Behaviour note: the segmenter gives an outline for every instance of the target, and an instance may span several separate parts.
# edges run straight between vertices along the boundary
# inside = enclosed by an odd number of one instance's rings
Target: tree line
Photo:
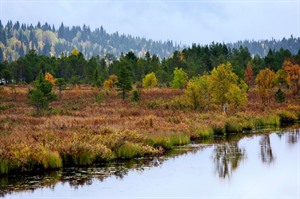
[[[93,30],[88,26],[84,24],[82,27],[78,26],[67,27],[62,22],[58,29],[53,25],[47,23],[43,24],[39,22],[35,25],[20,24],[18,21],[14,23],[12,21],[8,21],[4,26],[0,19],[0,62],[6,60],[10,62],[16,60],[20,57],[24,57],[31,49],[35,49],[37,54],[42,55],[59,57],[62,53],[68,55],[75,46],[87,59],[98,55],[103,56],[107,54],[112,54],[117,57],[121,56],[121,52],[126,52],[132,50],[135,54],[144,55],[146,50],[161,57],[168,57],[176,50],[181,50],[180,46],[172,41],[153,41],[153,40],[140,37],[135,37],[130,35],[120,34],[118,32],[108,33],[106,31],[102,26]]]
[[[285,95],[281,89],[282,85],[287,85],[294,95],[298,95],[300,88],[300,50],[297,55],[293,55],[288,50],[270,51],[266,57],[262,58],[258,56],[251,57],[247,48],[229,50],[226,45],[217,43],[204,47],[194,45],[181,51],[175,51],[172,57],[160,60],[157,55],[146,52],[145,57],[137,57],[131,50],[118,58],[111,56],[102,57],[98,56],[86,59],[81,52],[74,48],[69,56],[62,54],[59,58],[38,55],[33,48],[29,53],[13,62],[0,62],[0,80],[6,83],[34,83],[34,89],[29,91],[30,103],[35,104],[37,112],[42,107],[47,106],[50,101],[56,98],[52,94],[52,88],[55,84],[59,87],[60,93],[65,83],[76,85],[82,83],[105,89],[107,92],[112,89],[119,89],[122,99],[126,98],[128,92],[132,90],[134,83],[136,88],[149,88],[157,86],[183,89],[189,106],[196,110],[205,109],[213,103],[221,105],[223,111],[227,112],[229,105],[236,109],[247,101],[247,90],[257,84],[260,98],[265,105],[269,105],[274,86],[279,86],[275,95],[277,102],[283,102]],[[133,93],[133,100],[139,100],[139,94],[136,89]]]
[[[53,56],[59,57],[62,53],[68,57],[73,48],[77,48],[87,60],[98,55],[102,57],[109,55],[120,57],[123,52],[133,51],[139,57],[144,57],[147,51],[154,54],[161,59],[170,57],[176,50],[180,51],[186,46],[177,44],[172,41],[156,41],[149,39],[116,33],[107,33],[102,26],[93,30],[88,26],[84,24],[82,27],[78,26],[67,27],[63,23],[57,28],[53,25],[47,23],[43,24],[39,22],[35,25],[22,24],[18,21],[14,22],[8,21],[4,26],[0,19],[0,62],[5,61],[11,62],[16,60],[20,57],[24,57],[33,48],[38,55]],[[275,52],[286,49],[294,55],[298,53],[299,48],[300,38],[296,38],[291,35],[289,39],[284,38],[280,40],[270,40],[252,41],[246,40],[233,43],[227,43],[225,48],[234,53],[234,49],[239,50],[240,46],[247,49],[251,56],[255,56],[264,57],[269,55],[270,51]],[[206,48],[204,53],[206,54],[211,45],[215,45],[213,42],[212,44],[201,46],[201,48]],[[191,48],[193,48],[197,44],[193,44]],[[203,59],[210,59],[209,57]],[[215,53],[221,53],[216,51]]]
[[[25,55],[12,62],[5,61],[0,63],[0,79],[7,83],[32,83],[36,78],[41,70],[44,74],[48,72],[57,78],[64,78],[66,82],[75,84],[86,83],[84,84],[102,85],[107,78],[113,74],[118,75],[122,66],[128,70],[128,74],[132,82],[142,83],[142,80],[145,75],[153,72],[155,73],[160,86],[170,86],[174,75],[173,72],[176,67],[181,68],[186,72],[188,79],[199,74],[210,73],[214,67],[227,62],[230,62],[232,66],[232,71],[240,78],[244,80],[248,62],[253,70],[253,75],[256,76],[261,69],[269,68],[276,72],[281,69],[285,59],[289,59],[298,64],[300,63],[300,49],[298,54],[294,55],[288,50],[281,49],[277,51],[270,50],[267,56],[263,58],[259,56],[252,57],[247,48],[239,47],[241,48],[231,50],[224,44],[217,43],[206,46],[194,45],[181,51],[175,51],[171,57],[161,59],[155,54],[150,55],[150,52],[146,52],[144,57],[138,57],[134,52],[130,51],[125,54],[121,53],[120,57],[116,57],[110,54],[103,56],[97,56],[86,59],[81,51],[74,48],[69,55],[62,54],[58,57],[41,55],[37,54],[36,50],[32,49]],[[94,76],[97,72],[97,77]]]

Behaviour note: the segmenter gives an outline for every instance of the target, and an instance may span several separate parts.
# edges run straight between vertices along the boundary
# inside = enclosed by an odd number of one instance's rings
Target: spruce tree
[[[118,81],[116,85],[117,85],[118,89],[120,92],[122,96],[122,98],[124,101],[126,97],[126,93],[132,90],[132,84],[128,69],[124,66],[121,66],[118,78]]]

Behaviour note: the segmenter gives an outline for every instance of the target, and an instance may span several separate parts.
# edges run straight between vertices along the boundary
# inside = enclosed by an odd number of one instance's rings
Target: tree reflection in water
[[[140,158],[129,160],[119,161],[86,167],[78,168],[65,168],[58,171],[46,172],[32,174],[19,174],[8,176],[0,176],[0,198],[8,194],[19,192],[32,191],[39,188],[45,188],[43,187],[53,188],[59,183],[65,184],[69,184],[72,188],[76,189],[82,186],[91,185],[95,179],[101,181],[111,176],[113,176],[118,179],[122,179],[128,174],[130,170],[134,170],[138,172],[143,172],[143,171],[151,168],[160,166],[164,161],[173,158],[175,158],[181,155],[189,153],[195,153],[195,152],[205,148],[205,146],[200,146],[200,145],[196,147],[183,147],[164,157],[150,157]]]
[[[239,147],[237,142],[233,142],[235,143],[229,143],[221,144],[217,145],[214,147],[213,158],[215,165],[215,169],[220,178],[224,178],[228,177],[229,178],[232,174],[233,171],[238,167],[240,163],[245,157],[245,150],[240,148]]]
[[[297,130],[294,130],[288,133],[287,140],[288,143],[292,145],[296,144],[298,142],[300,135],[300,131],[299,129],[295,129]]]
[[[273,154],[270,141],[270,136],[268,135],[262,135],[261,138],[260,143],[260,147],[261,159],[263,163],[269,164],[273,162],[275,160]]]

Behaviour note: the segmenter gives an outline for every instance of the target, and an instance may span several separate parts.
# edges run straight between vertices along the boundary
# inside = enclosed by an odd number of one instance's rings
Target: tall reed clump
[[[280,124],[285,125],[283,124],[288,124],[296,122],[299,118],[298,114],[294,112],[288,111],[280,111],[278,114],[280,118]]]
[[[194,138],[208,138],[213,136],[214,135],[214,131],[212,127],[200,127],[202,128],[198,128],[192,131],[192,133],[191,137]]]
[[[242,115],[237,115],[239,116],[231,116],[226,119],[226,126],[225,124],[226,133],[236,133],[243,132],[245,130],[250,130],[254,128],[254,125],[250,118],[250,117]]]
[[[52,169],[57,169],[62,167],[63,166],[62,162],[62,158],[60,156],[59,152],[54,149],[50,149],[40,143],[35,143],[37,144],[30,145],[28,156],[27,158],[28,164],[27,168],[30,170],[34,170],[35,168]]]
[[[98,160],[106,160],[110,159],[111,156],[112,158],[112,151],[108,148],[102,143],[102,137],[86,132],[87,133],[76,133],[68,140],[68,144],[61,143],[60,149],[60,153],[63,160],[63,164],[67,166],[73,166],[71,165],[80,166],[85,166],[90,165]]]
[[[258,116],[256,117],[252,120],[253,122],[254,127],[257,128],[265,126],[270,126],[279,127],[280,125],[280,117],[278,115],[270,114],[271,115],[262,116]]]
[[[28,172],[33,171],[38,168],[47,169],[57,169],[63,166],[61,157],[57,151],[51,151],[40,145],[36,144],[31,144],[31,145],[23,143],[18,144],[14,143],[6,146],[7,153],[0,153],[0,174],[8,174],[14,172],[22,172],[26,171]]]
[[[126,142],[126,143],[119,147],[116,151],[116,157],[118,158],[127,159],[135,157],[141,157],[145,155],[146,154],[156,153],[155,149],[150,146],[144,145],[138,143],[134,143]]]
[[[4,159],[0,159],[0,175],[8,174],[10,171],[11,170],[15,169],[13,167],[12,169],[9,161]]]
[[[169,150],[173,148],[175,146],[185,145],[190,143],[190,136],[182,133],[177,134],[173,133],[169,135],[163,135],[157,136],[150,138],[148,143],[152,146],[156,148],[162,147],[167,150]]]

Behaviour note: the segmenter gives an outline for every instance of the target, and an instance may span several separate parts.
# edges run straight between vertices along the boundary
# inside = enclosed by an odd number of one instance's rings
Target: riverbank
[[[184,103],[183,91],[170,89],[154,89],[141,91],[141,98],[140,102],[122,101],[114,90],[107,95],[104,93],[102,99],[97,98],[99,91],[93,88],[83,86],[78,90],[68,90],[64,91],[60,100],[52,103],[50,112],[45,114],[41,117],[34,117],[32,108],[27,104],[27,86],[19,86],[15,88],[7,86],[1,89],[0,120],[0,175],[7,174],[14,172],[28,172],[38,170],[57,169],[69,166],[86,166],[99,162],[107,162],[118,159],[129,159],[135,157],[161,155],[175,146],[188,144],[193,139],[208,138],[216,134],[238,133],[259,128],[263,126],[279,126],[284,123],[292,123],[299,120],[300,112],[299,99],[287,95],[285,103],[274,103],[267,107],[263,106],[259,101],[255,90],[248,92],[248,105],[242,109],[224,114],[219,111],[219,107],[212,107],[205,112],[193,111]]]

